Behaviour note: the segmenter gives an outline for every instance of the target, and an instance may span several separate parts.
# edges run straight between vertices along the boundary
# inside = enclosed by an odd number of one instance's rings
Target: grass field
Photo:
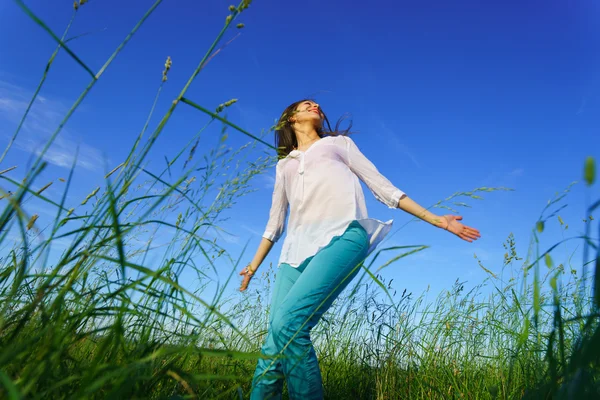
[[[3,398],[108,399],[247,398],[259,350],[267,329],[269,288],[276,271],[268,268],[257,281],[260,289],[244,296],[225,296],[225,287],[238,277],[233,273],[215,289],[206,272],[220,262],[238,263],[209,232],[217,230],[225,212],[252,189],[252,180],[277,161],[274,155],[250,158],[250,150],[271,145],[225,119],[225,112],[234,100],[209,109],[185,97],[187,89],[200,74],[204,65],[219,51],[225,31],[236,28],[236,17],[250,5],[248,0],[231,7],[224,27],[154,129],[146,122],[126,159],[106,175],[106,181],[75,205],[67,203],[71,175],[65,178],[64,195],[57,199],[44,196],[51,182],[38,181],[46,167],[42,153],[31,165],[23,181],[11,178],[12,167],[3,166],[0,173],[3,207],[0,219],[0,342],[0,392]],[[379,257],[364,270],[364,279],[355,281],[312,332],[320,360],[327,399],[573,399],[600,398],[600,333],[598,308],[600,301],[598,237],[592,238],[598,222],[589,219],[584,237],[559,237],[551,248],[540,248],[538,239],[547,224],[560,224],[564,235],[570,234],[556,212],[568,194],[567,190],[544,206],[540,218],[532,217],[532,231],[528,254],[518,254],[513,236],[506,238],[503,274],[489,272],[486,280],[468,292],[460,281],[440,295],[400,293],[376,271],[383,263]],[[220,143],[201,160],[195,155],[201,130],[161,172],[144,168],[149,153],[176,107],[192,107],[223,126]],[[31,101],[33,105],[58,52],[68,52],[90,76],[89,86],[81,93],[48,143],[45,152],[91,90],[132,37],[128,36],[99,71],[93,72],[68,48],[68,27],[60,39],[20,1],[15,0],[30,17],[56,39],[57,47],[47,66],[39,66],[43,76]],[[552,257],[556,248],[566,240],[578,241],[584,250],[584,264],[556,264]],[[28,214],[23,206],[33,198],[53,208],[57,217],[42,227],[37,214]],[[160,247],[160,262],[151,268],[146,263],[159,229],[171,231],[170,242]],[[250,144],[230,150],[226,139],[229,131],[249,136]],[[593,157],[584,161],[583,184],[593,186],[596,177]],[[179,281],[183,269],[197,274],[199,285],[192,291]],[[58,257],[50,255],[53,244],[60,240],[70,243]],[[172,64],[166,60],[162,81],[157,82],[156,104]],[[381,249],[396,254],[396,260],[420,249]],[[160,2],[155,3],[132,30],[133,35]],[[481,188],[457,195],[467,197],[496,188]],[[584,212],[591,216],[600,203],[595,200]],[[179,175],[169,173],[172,165],[183,166]],[[147,120],[159,111],[153,106]],[[206,195],[216,190],[220,196]]]

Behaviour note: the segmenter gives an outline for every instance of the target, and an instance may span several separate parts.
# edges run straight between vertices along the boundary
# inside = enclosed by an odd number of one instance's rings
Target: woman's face
[[[311,121],[317,130],[321,127],[324,116],[320,109],[319,105],[316,102],[308,101],[301,102],[296,108],[295,112],[290,118],[290,122],[302,124]]]

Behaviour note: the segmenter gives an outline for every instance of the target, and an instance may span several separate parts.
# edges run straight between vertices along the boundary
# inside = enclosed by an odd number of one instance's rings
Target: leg
[[[254,375],[251,396],[251,400],[280,399],[283,387],[283,370],[280,361],[273,358],[279,353],[273,340],[273,336],[270,329],[260,352],[265,357],[258,360],[257,366]],[[275,312],[285,297],[300,275],[300,271],[287,264],[281,264],[278,271],[273,291],[270,311],[269,326],[270,326]]]
[[[321,250],[305,265],[304,269],[275,312],[271,325],[271,332],[273,343],[284,356],[281,361],[291,399],[313,400],[311,399],[323,399],[322,380],[317,358],[310,337],[310,332],[337,297],[358,272],[367,254],[369,246],[368,235],[358,223],[352,223],[342,236],[334,238],[329,245]]]

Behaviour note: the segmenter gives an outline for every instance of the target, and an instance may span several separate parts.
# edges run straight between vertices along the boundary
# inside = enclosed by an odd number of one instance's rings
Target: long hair
[[[275,128],[275,145],[279,158],[284,158],[293,150],[298,146],[297,138],[292,126],[290,119],[294,114],[298,105],[306,101],[315,101],[312,99],[303,99],[293,103],[286,108],[282,114]],[[331,129],[330,122],[320,106],[319,109],[323,116],[323,122],[317,130],[317,134],[322,138],[326,136],[348,135],[352,126],[352,121],[350,120],[347,128],[343,130],[340,129],[341,122],[349,117],[346,115],[342,116],[336,123],[335,129]]]

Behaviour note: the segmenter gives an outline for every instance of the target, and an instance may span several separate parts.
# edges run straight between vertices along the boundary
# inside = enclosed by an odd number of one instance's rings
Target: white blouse
[[[278,161],[276,168],[276,176],[269,219],[263,237],[273,242],[277,241],[286,229],[286,219],[289,205],[289,220],[287,226],[287,234],[283,244],[279,264],[286,263],[296,267],[309,257],[313,256],[336,236],[341,236],[352,221],[357,220],[369,235],[370,245],[368,252],[370,254],[389,232],[392,226],[393,220],[385,222],[368,218],[365,201],[359,178],[365,183],[379,201],[391,208],[396,208],[404,192],[392,185],[360,151],[352,139],[346,136],[327,136],[313,143],[305,152],[294,150],[286,157]]]

